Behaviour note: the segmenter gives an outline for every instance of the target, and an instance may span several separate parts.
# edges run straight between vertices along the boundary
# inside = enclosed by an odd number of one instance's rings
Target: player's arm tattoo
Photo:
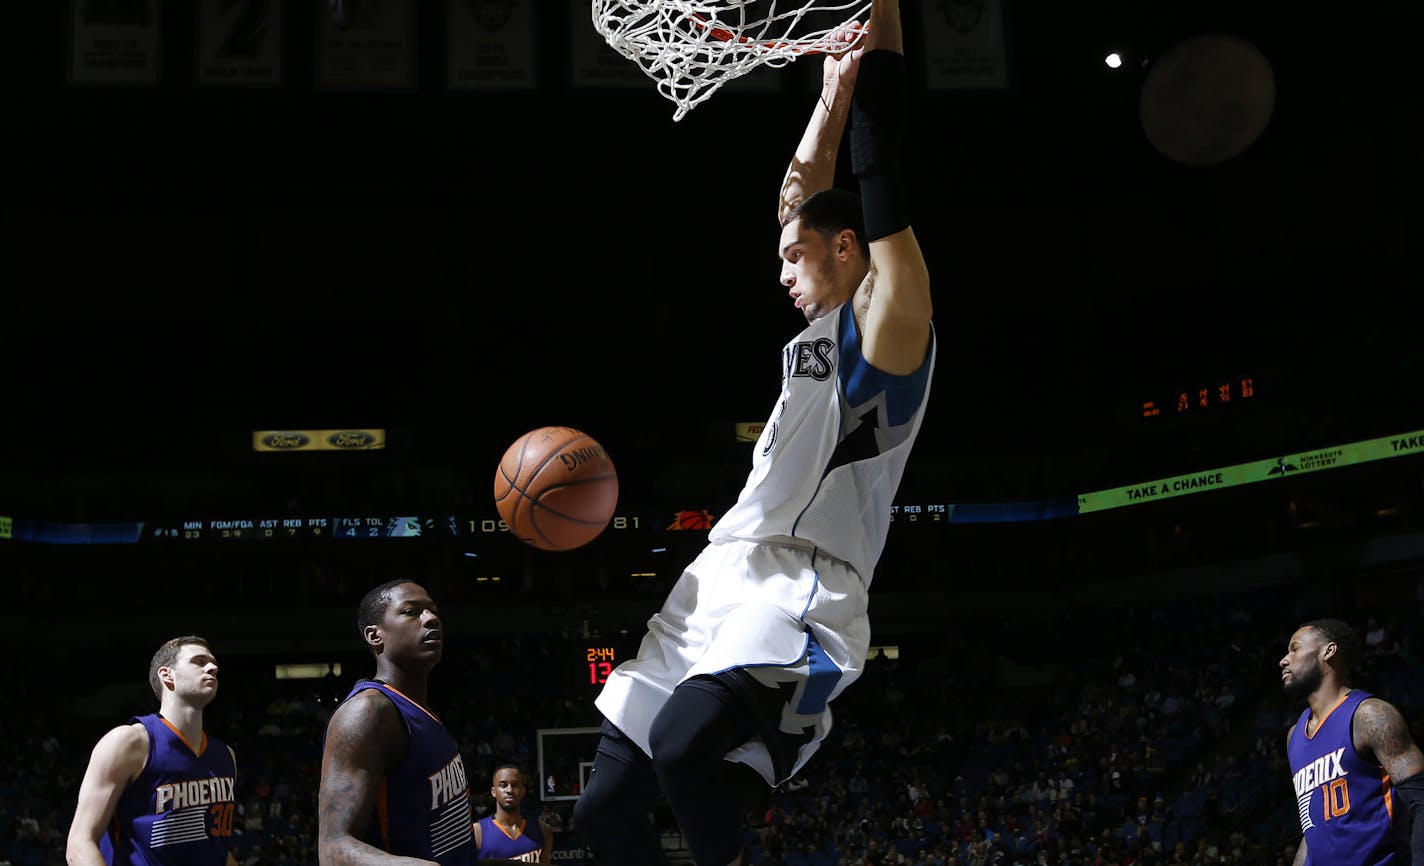
[[[392,855],[359,839],[369,825],[376,806],[377,793],[387,772],[397,763],[406,746],[408,734],[394,704],[376,691],[367,689],[345,702],[333,715],[328,726],[323,754],[318,800],[318,859],[320,866],[390,866],[394,864],[418,864],[426,861]]]
[[[1370,698],[1362,702],[1355,713],[1352,732],[1356,750],[1378,762],[1391,779],[1398,781],[1424,772],[1424,755],[1413,741],[1408,727],[1399,711],[1392,704],[1377,698]]]

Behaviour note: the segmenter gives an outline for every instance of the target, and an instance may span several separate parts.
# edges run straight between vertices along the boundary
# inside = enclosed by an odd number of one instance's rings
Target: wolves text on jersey
[[[783,366],[783,382],[790,377],[810,377],[822,382],[829,377],[834,369],[832,354],[836,344],[828,338],[823,337],[810,341],[800,341],[787,346],[784,351]]]

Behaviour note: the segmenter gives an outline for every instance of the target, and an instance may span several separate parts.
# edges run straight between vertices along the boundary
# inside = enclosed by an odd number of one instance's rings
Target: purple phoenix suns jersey
[[[523,820],[517,834],[512,836],[496,824],[492,816],[480,819],[481,833],[481,842],[479,852],[480,859],[505,859],[520,862],[538,862],[538,857],[544,846],[544,835],[543,828],[538,821]]]
[[[392,701],[401,713],[410,736],[406,753],[400,765],[385,777],[378,792],[376,808],[365,840],[392,854],[435,861],[445,866],[466,866],[473,863],[475,854],[471,826],[472,813],[464,766],[456,743],[439,719],[389,685],[364,679],[356,684],[347,699],[361,691],[375,688]]]
[[[1377,866],[1382,863],[1402,866],[1410,860],[1400,826],[1393,821],[1396,801],[1389,778],[1378,764],[1360,758],[1353,745],[1352,719],[1360,703],[1372,695],[1353,689],[1326,713],[1312,735],[1306,735],[1310,709],[1303,711],[1290,737],[1287,752],[1307,850],[1307,863],[1316,866]]]
[[[195,750],[168,721],[155,714],[130,719],[146,728],[149,742],[148,758],[138,778],[124,789],[116,806],[113,821],[100,842],[101,853],[111,866],[224,866],[231,846],[235,796],[235,766],[231,752],[225,744],[205,734]]]

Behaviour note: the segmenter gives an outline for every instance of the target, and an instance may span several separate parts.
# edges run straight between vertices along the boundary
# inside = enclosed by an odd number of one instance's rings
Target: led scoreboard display
[[[615,648],[611,646],[590,646],[585,648],[585,659],[587,667],[587,682],[592,685],[604,685],[615,666],[617,654]]]
[[[363,517],[308,517],[226,518],[199,520],[185,520],[175,526],[159,526],[155,532],[156,537],[195,540],[262,540],[334,538],[383,538],[419,536],[419,519],[414,517]]]
[[[145,535],[157,539],[180,539],[205,541],[254,540],[435,538],[485,538],[509,536],[508,526],[495,514],[443,513],[434,515],[351,515],[244,517],[207,518],[155,523]],[[708,529],[715,518],[706,510],[621,511],[610,519],[606,532],[613,533]]]
[[[284,517],[279,518],[183,520],[180,527],[160,527],[159,537],[171,537],[192,540],[230,540],[317,537],[329,533],[329,518],[300,518]]]
[[[1254,376],[1243,375],[1211,381],[1211,384],[1200,384],[1187,388],[1176,388],[1167,396],[1142,400],[1140,404],[1141,417],[1147,419],[1198,414],[1207,410],[1251,403],[1256,398],[1257,384]]]
[[[508,526],[496,516],[461,514],[442,514],[431,516],[355,516],[220,518],[151,524],[145,535],[156,540],[184,539],[192,541],[237,541],[417,539],[496,539],[509,537]],[[706,532],[715,522],[715,516],[705,510],[676,511],[615,514],[604,533],[611,535],[627,533]],[[904,502],[890,505],[890,518],[893,523],[926,524],[949,523],[955,506],[945,502]]]

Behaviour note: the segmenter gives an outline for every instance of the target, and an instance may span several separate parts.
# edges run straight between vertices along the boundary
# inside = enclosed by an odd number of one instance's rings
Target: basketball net
[[[846,41],[848,26],[864,18],[871,5],[867,0],[621,0],[592,0],[592,18],[595,28],[613,50],[637,64],[656,84],[659,92],[677,105],[673,119],[678,121],[729,81],[762,66],[780,67],[805,54],[836,53],[852,47],[859,35]]]

